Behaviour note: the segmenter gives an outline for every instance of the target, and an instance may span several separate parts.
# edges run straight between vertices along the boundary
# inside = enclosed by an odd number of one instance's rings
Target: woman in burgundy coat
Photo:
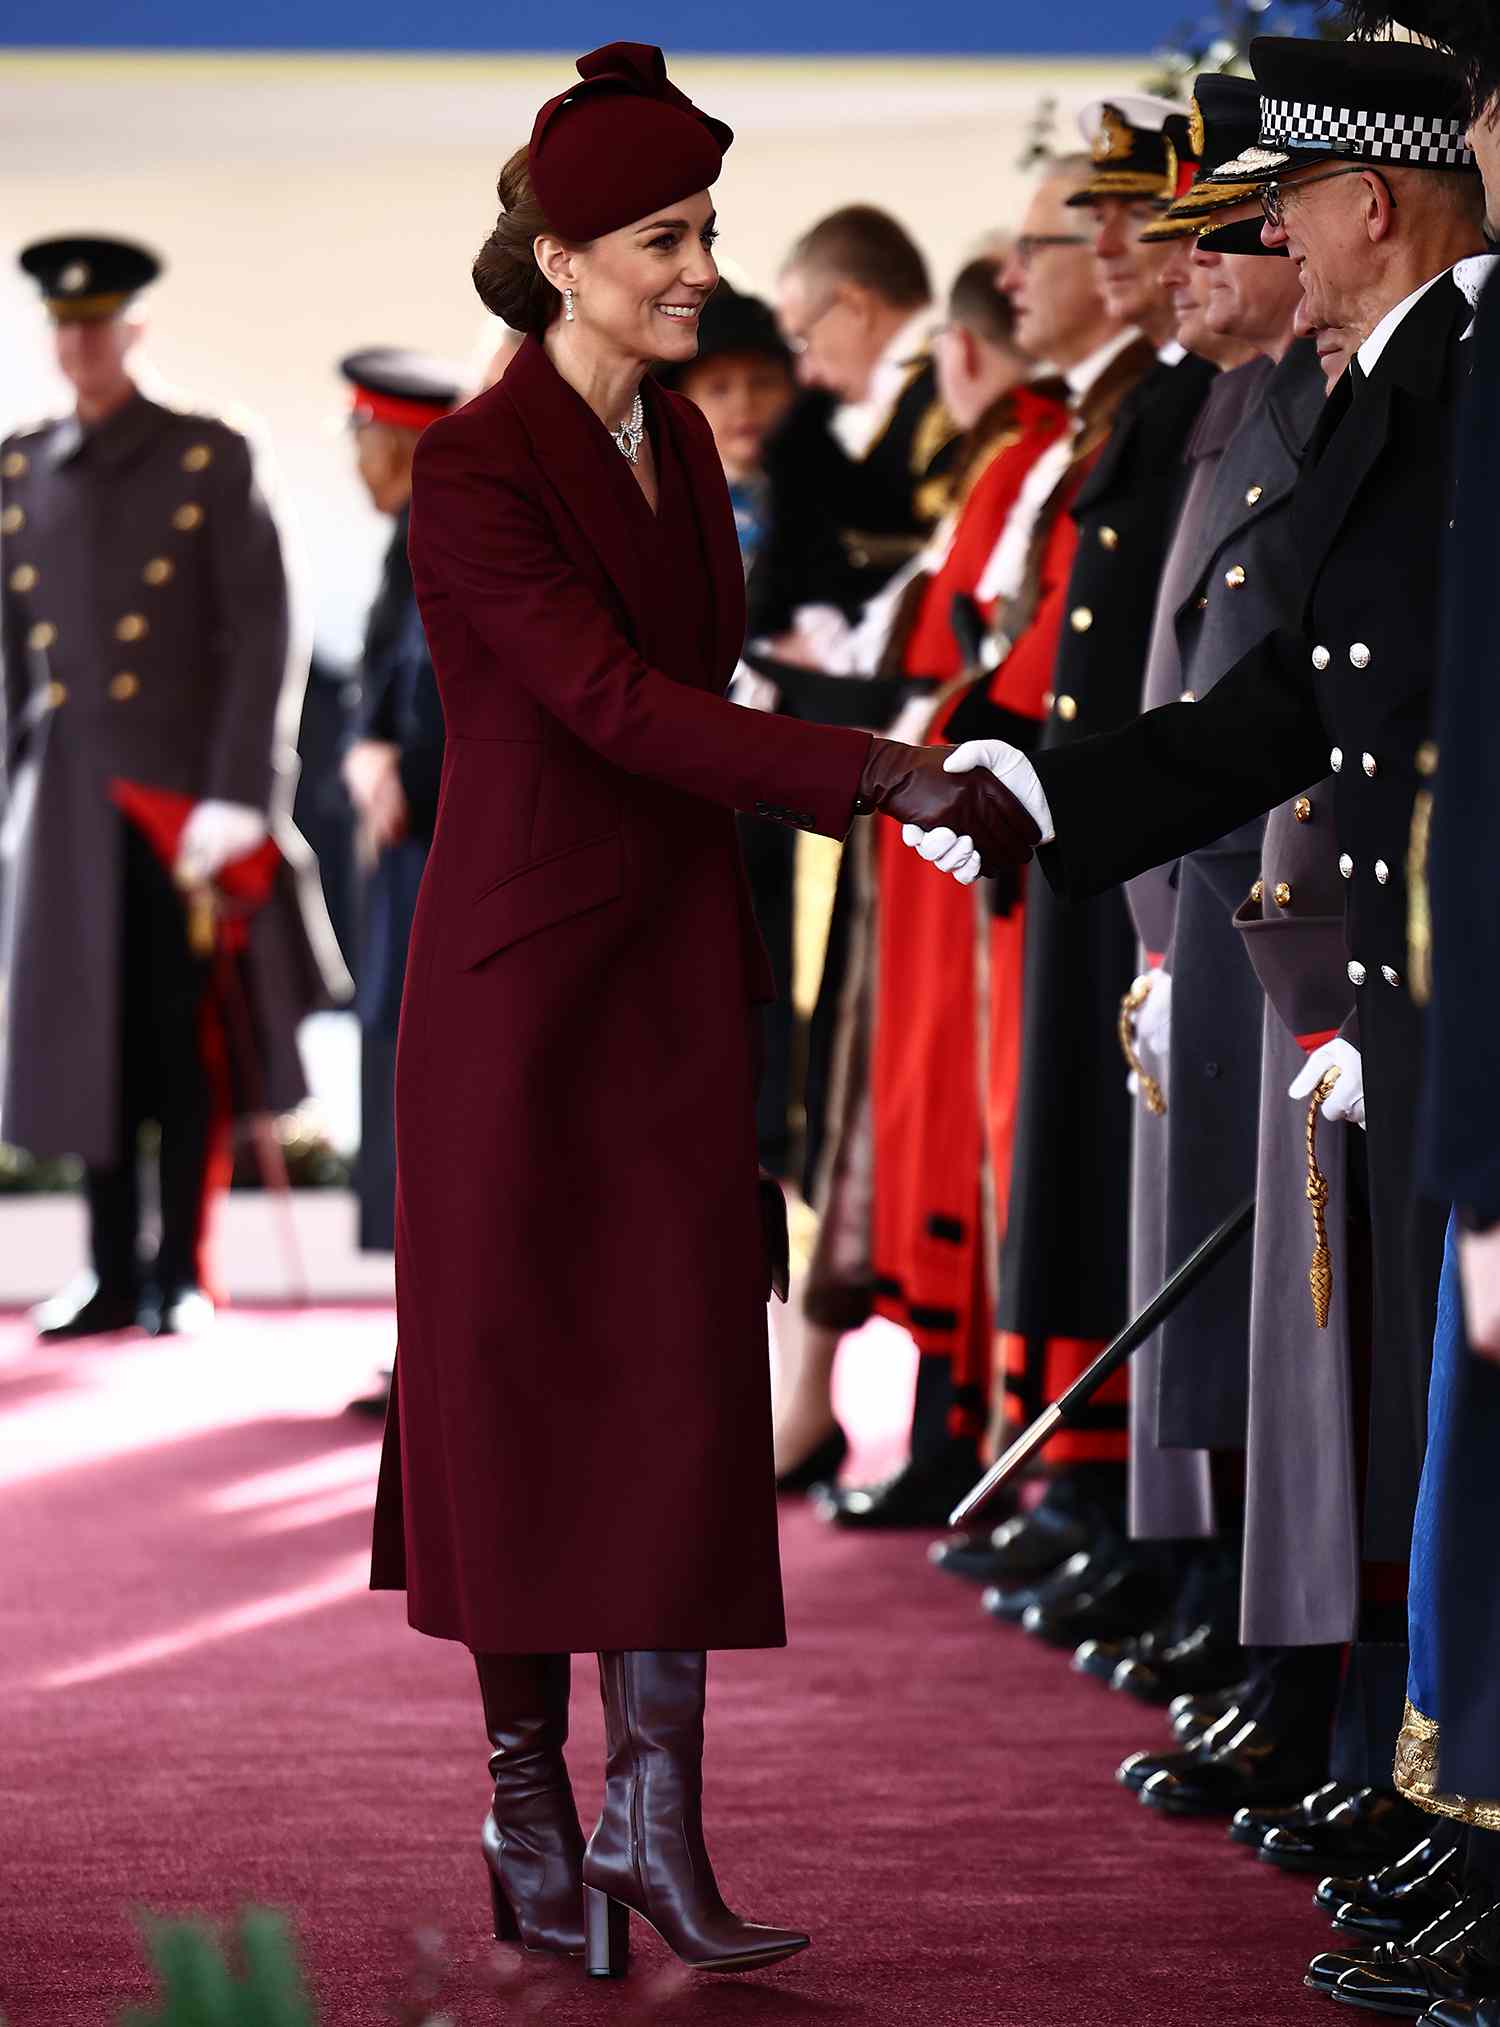
[[[642,379],[650,362],[693,357],[698,313],[714,286],[712,185],[731,136],[669,85],[659,50],[619,44],[578,62],[582,83],[548,104],[499,181],[503,213],[474,270],[485,303],[530,335],[500,383],[427,431],[415,457],[410,545],[416,591],[442,695],[448,734],[439,812],[411,941],[397,1062],[397,1276],[400,1346],[377,1505],[374,1586],[406,1589],[412,1626],[469,1645],[478,1663],[496,1790],[484,1832],[497,1934],[576,1955],[599,1975],[623,1969],[630,1909],[694,1966],[754,1969],[805,1946],[806,1936],[742,1923],[720,1901],[703,1847],[699,1800],[706,1648],[783,1644],[765,1322],[769,1270],[757,1192],[754,1007],[773,987],[751,914],[731,812],[749,810],[837,837],[866,809],[962,833],[963,852],[999,856],[1007,802],[990,774],[945,775],[942,754],[742,710],[722,697],[742,643],[743,577],[726,487],[708,427],[693,406]],[[585,1850],[562,1755],[573,1651],[598,1653],[609,1743],[605,1810]]]

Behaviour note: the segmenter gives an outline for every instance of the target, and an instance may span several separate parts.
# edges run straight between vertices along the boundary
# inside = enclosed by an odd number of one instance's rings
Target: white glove
[[[1172,978],[1160,967],[1155,967],[1143,976],[1147,987],[1147,995],[1135,1016],[1137,1044],[1141,1049],[1148,1048],[1164,1060],[1169,1052]]]
[[[945,760],[945,772],[964,772],[986,766],[1020,802],[1036,823],[1041,834],[1039,842],[1045,844],[1055,838],[1055,828],[1045,793],[1030,760],[1017,748],[999,739],[981,739],[961,743]]]
[[[1169,1051],[1170,1029],[1171,976],[1158,965],[1133,982],[1132,991],[1144,985],[1146,996],[1134,1015],[1137,1052],[1142,1054],[1149,1049],[1163,1065],[1163,1075],[1158,1081],[1165,1084],[1165,1068]],[[1127,1077],[1127,1089],[1132,1096],[1138,1095],[1140,1079],[1132,1070]]]
[[[952,873],[961,885],[969,885],[980,876],[981,857],[969,836],[956,834],[949,826],[926,831],[915,825],[904,825],[902,829],[903,842],[916,849],[921,857],[936,865],[938,871]]]
[[[1336,1038],[1312,1051],[1301,1071],[1289,1088],[1288,1096],[1295,1100],[1308,1100],[1328,1070],[1338,1070],[1338,1080],[1320,1108],[1323,1117],[1330,1122],[1345,1122],[1364,1128],[1366,1123],[1361,1052],[1343,1038]]]
[[[964,742],[955,748],[943,764],[946,772],[965,772],[986,766],[1008,788],[1038,824],[1044,844],[1055,834],[1045,794],[1029,760],[1020,750],[997,738]],[[960,884],[970,884],[979,877],[981,861],[970,838],[960,838],[946,826],[928,832],[912,824],[902,828],[902,840],[943,871],[951,872]]]
[[[188,818],[180,840],[175,870],[181,884],[198,887],[210,881],[225,865],[253,851],[267,837],[268,827],[262,812],[252,807],[223,801],[209,800],[199,803]]]

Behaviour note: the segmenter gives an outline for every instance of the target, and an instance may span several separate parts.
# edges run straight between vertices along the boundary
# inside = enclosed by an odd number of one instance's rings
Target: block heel
[[[586,1947],[586,1967],[589,1977],[623,1977],[627,1967],[629,1952],[629,1910],[600,1890],[584,1886],[584,1907]]]

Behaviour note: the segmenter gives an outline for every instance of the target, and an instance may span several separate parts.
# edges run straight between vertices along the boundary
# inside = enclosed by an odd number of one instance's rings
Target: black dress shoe
[[[1160,1772],[1174,1773],[1194,1766],[1242,1727],[1244,1720],[1236,1707],[1224,1713],[1194,1744],[1182,1749],[1161,1752],[1141,1751],[1128,1756],[1116,1769],[1116,1780],[1139,1794],[1150,1779]]]
[[[1048,1605],[1066,1600],[1093,1583],[1101,1581],[1106,1571],[1114,1567],[1121,1553],[1121,1545],[1112,1538],[1069,1557],[1057,1570],[1031,1583],[990,1587],[983,1593],[982,1608],[989,1616],[1010,1623],[1020,1623],[1028,1609],[1035,1604]]]
[[[1243,1680],[1229,1689],[1192,1696],[1178,1696],[1169,1707],[1168,1716],[1174,1738],[1183,1746],[1193,1743],[1229,1709],[1243,1704],[1251,1692],[1251,1684]]]
[[[847,1458],[849,1450],[848,1438],[841,1425],[835,1423],[834,1428],[801,1462],[778,1475],[775,1482],[778,1496],[807,1495],[820,1486],[832,1486]]]
[[[40,1303],[31,1313],[39,1340],[53,1342],[113,1333],[136,1326],[139,1299],[136,1292],[102,1287],[93,1273],[87,1272],[77,1276],[57,1294]]]
[[[982,1475],[977,1446],[970,1438],[952,1438],[942,1449],[927,1457],[911,1460],[900,1472],[877,1486],[848,1489],[821,1502],[821,1515],[843,1529],[870,1531],[943,1527],[957,1504]]]
[[[1304,1985],[1331,1995],[1350,1971],[1357,1969],[1394,1970],[1406,1960],[1413,1949],[1437,1950],[1453,1937],[1464,1932],[1483,1910],[1483,1903],[1467,1895],[1414,1937],[1410,1944],[1386,1942],[1348,1949],[1321,1952],[1312,1959],[1304,1976]]]
[[[1345,1799],[1318,1820],[1277,1826],[1266,1833],[1257,1856],[1284,1871],[1321,1871],[1326,1863],[1365,1865],[1368,1870],[1402,1854],[1422,1832],[1422,1812],[1393,1792],[1368,1787]]]
[[[1256,1809],[1242,1808],[1236,1811],[1227,1832],[1232,1841],[1258,1847],[1270,1830],[1286,1827],[1296,1828],[1321,1821],[1356,1791],[1344,1783],[1329,1781],[1305,1796],[1297,1804]]]
[[[1142,1654],[1123,1662],[1110,1686],[1150,1704],[1168,1704],[1181,1694],[1217,1690],[1241,1681],[1246,1667],[1245,1651],[1213,1625],[1205,1622],[1177,1641],[1152,1654]]]
[[[1500,2027],[1500,1999],[1487,1998],[1474,2002],[1441,2000],[1421,2016],[1418,2027]]]
[[[1491,1903],[1468,1925],[1436,1945],[1382,1946],[1388,1953],[1378,1961],[1356,1964],[1339,1979],[1332,1995],[1342,2003],[1385,2014],[1415,2018],[1439,2002],[1474,2002],[1486,1998],[1500,1998],[1500,1903]]]
[[[1195,1754],[1187,1768],[1157,1772],[1139,1791],[1142,1803],[1175,1816],[1232,1815],[1237,1808],[1293,1802],[1327,1780],[1326,1759],[1302,1741],[1290,1742],[1272,1733],[1259,1721],[1250,1719],[1211,1752]]]
[[[1170,1643],[1170,1633],[1162,1628],[1153,1628],[1141,1634],[1112,1639],[1090,1638],[1081,1643],[1074,1652],[1071,1664],[1074,1671],[1091,1677],[1108,1685],[1120,1668],[1139,1656],[1153,1653]]]
[[[946,1572],[982,1584],[1000,1586],[1044,1577],[1089,1545],[1094,1530],[1085,1518],[1044,1501],[1029,1514],[1014,1516],[983,1536],[961,1535],[934,1544],[928,1554],[933,1563]]]
[[[1052,1602],[1038,1601],[1023,1613],[1022,1630],[1052,1646],[1074,1648],[1088,1638],[1116,1639],[1138,1633],[1158,1619],[1166,1603],[1159,1571],[1153,1562],[1138,1561],[1127,1553],[1113,1566],[1069,1598]]]
[[[1463,1898],[1461,1853],[1458,1846],[1446,1847],[1431,1858],[1431,1839],[1416,1849],[1425,1855],[1414,1867],[1415,1852],[1361,1881],[1336,1877],[1322,1880],[1315,1896],[1316,1903],[1330,1912],[1336,1928],[1373,1939],[1409,1940]],[[1334,1897],[1348,1889],[1347,1899]]]
[[[212,1327],[216,1313],[213,1300],[202,1288],[195,1286],[181,1286],[149,1291],[143,1299],[138,1314],[140,1326],[153,1336],[202,1335]]]

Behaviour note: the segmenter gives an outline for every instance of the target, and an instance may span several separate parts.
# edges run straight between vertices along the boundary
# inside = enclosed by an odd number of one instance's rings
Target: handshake
[[[880,738],[873,740],[860,782],[856,815],[878,810],[903,824],[903,841],[962,884],[1029,861],[1036,847],[1051,835],[1050,815],[1041,786],[1025,755],[1000,740],[975,740],[956,747],[915,747]]]

